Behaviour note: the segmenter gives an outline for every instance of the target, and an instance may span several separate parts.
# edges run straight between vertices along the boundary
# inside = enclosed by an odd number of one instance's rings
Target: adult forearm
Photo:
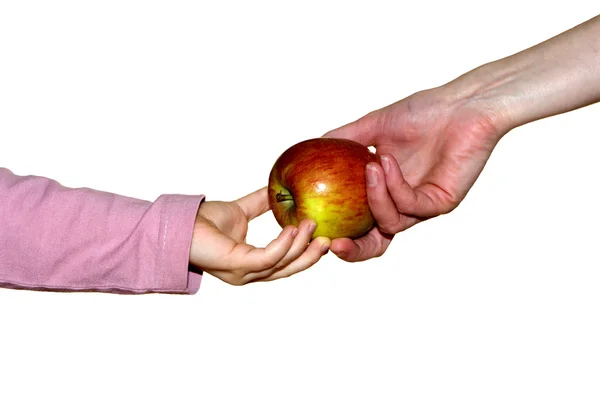
[[[504,125],[501,129],[505,132],[513,128],[539,119],[573,110],[600,101],[600,15],[586,22],[546,41],[509,57],[482,66],[458,78],[447,85],[463,100],[481,105],[492,110]]]

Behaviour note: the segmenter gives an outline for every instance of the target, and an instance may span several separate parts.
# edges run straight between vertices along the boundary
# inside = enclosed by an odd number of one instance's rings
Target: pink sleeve
[[[155,292],[178,293],[196,293],[200,287],[201,275],[188,270],[190,244],[195,217],[203,196],[162,195],[154,203],[84,188],[74,189],[66,188],[52,180],[34,176],[20,177],[0,167],[0,287],[60,291],[99,291],[117,293],[144,293]]]

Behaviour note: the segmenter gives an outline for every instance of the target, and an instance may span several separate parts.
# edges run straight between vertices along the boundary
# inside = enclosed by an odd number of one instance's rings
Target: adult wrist
[[[510,96],[507,96],[504,86],[514,80],[518,72],[514,65],[502,65],[502,60],[481,66],[444,85],[440,88],[448,103],[456,110],[468,110],[475,111],[477,115],[483,117],[482,121],[489,125],[487,130],[499,140],[505,134],[514,128],[524,123],[521,117],[516,111],[516,102],[511,100]]]
[[[465,106],[483,110],[491,115],[504,133],[518,126],[557,114],[567,112],[600,101],[600,16],[599,16],[537,45],[508,57],[484,65],[475,69],[447,84],[448,90],[455,93],[458,101]]]

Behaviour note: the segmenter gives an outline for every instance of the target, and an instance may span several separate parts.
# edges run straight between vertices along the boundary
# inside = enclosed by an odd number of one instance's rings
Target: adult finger
[[[391,234],[397,233],[407,228],[412,223],[416,223],[416,218],[404,215],[399,212],[397,207],[388,190],[384,171],[381,165],[374,163],[369,163],[366,168],[367,196],[370,210],[377,223],[377,226],[384,232]]]
[[[323,137],[349,139],[358,142],[366,146],[372,146],[376,144],[376,135],[378,131],[378,119],[376,112],[372,112],[355,121],[333,130],[326,133]]]
[[[331,241],[325,237],[319,237],[314,239],[300,257],[299,257],[283,268],[279,269],[264,277],[257,277],[252,281],[270,281],[288,277],[303,271],[316,264],[327,251],[331,245]]]
[[[383,168],[387,190],[397,209],[402,214],[425,218],[441,215],[440,204],[430,195],[429,186],[426,184],[414,189],[410,185],[405,179],[397,162],[393,156],[387,155],[381,155],[381,164]]]
[[[356,262],[363,261],[383,255],[386,250],[393,239],[394,235],[383,233],[376,226],[364,236],[355,240],[347,238],[341,238],[333,240],[330,248],[332,252],[341,259],[348,262]]]

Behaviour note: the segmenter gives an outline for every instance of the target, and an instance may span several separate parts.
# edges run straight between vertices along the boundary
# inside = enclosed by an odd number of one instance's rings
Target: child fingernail
[[[299,232],[300,231],[296,228],[295,228],[292,233],[292,237],[295,238]]]

